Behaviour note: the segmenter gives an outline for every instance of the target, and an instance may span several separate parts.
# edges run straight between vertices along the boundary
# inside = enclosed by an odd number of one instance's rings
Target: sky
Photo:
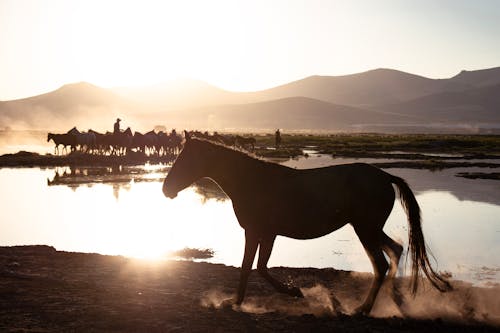
[[[54,90],[67,83],[85,81],[104,87],[151,85],[181,78],[198,79],[230,91],[254,91],[268,88],[313,75],[345,75],[377,68],[391,68],[433,78],[448,78],[464,69],[473,70],[500,66],[500,0],[421,0],[417,1],[395,0],[331,0],[277,1],[207,0],[150,1],[104,0],[0,0],[0,100],[23,98]]]

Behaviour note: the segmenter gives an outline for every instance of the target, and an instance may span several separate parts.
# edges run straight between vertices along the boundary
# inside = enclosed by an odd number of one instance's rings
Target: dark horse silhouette
[[[393,207],[395,193],[392,184],[396,185],[403,206],[408,216],[409,230],[409,249],[412,259],[412,293],[417,291],[420,268],[437,289],[444,291],[452,289],[450,284],[432,269],[427,254],[421,226],[419,206],[406,181],[367,164],[359,163],[303,170],[294,169],[257,159],[224,146],[200,139],[190,138],[186,132],[186,144],[163,182],[163,193],[170,198],[175,198],[177,193],[204,176],[216,181],[232,201],[234,210],[239,223],[245,230],[246,243],[236,303],[240,305],[244,298],[247,283],[257,249],[259,248],[257,270],[277,291],[298,297],[302,296],[300,289],[288,286],[276,280],[268,273],[267,264],[277,235],[300,239],[312,239],[328,234],[350,222],[372,262],[374,279],[366,300],[356,309],[356,313],[369,313],[388,270],[388,276],[391,281],[395,275],[403,247],[383,232],[383,227]],[[392,283],[392,295],[398,305],[398,292]],[[390,267],[384,256],[384,251],[390,259]]]

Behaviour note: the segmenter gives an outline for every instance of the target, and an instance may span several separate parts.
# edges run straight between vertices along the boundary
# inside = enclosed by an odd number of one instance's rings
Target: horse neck
[[[261,164],[266,162],[258,160],[239,152],[228,149],[220,148],[207,159],[209,162],[207,166],[207,174],[206,176],[214,180],[224,191],[232,199],[242,193],[244,194],[248,184],[251,184],[256,181],[253,178],[255,170],[260,168]]]

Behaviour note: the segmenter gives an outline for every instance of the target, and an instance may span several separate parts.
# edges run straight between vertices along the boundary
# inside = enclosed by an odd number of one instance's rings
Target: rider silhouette
[[[120,123],[121,119],[119,118],[118,117],[114,125],[114,134],[117,134],[121,132],[120,129]]]
[[[279,148],[281,143],[281,138],[280,131],[278,128],[275,133],[275,146],[277,150]]]

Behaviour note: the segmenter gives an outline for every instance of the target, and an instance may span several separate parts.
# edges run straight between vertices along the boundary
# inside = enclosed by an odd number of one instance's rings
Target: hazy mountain
[[[500,84],[479,87],[460,91],[450,91],[433,94],[418,98],[408,101],[391,105],[382,105],[377,109],[419,117],[428,121],[453,122],[457,123],[461,122],[476,123],[495,123],[500,124]]]
[[[0,102],[0,127],[47,129],[68,129],[75,125],[84,130],[91,127],[98,130],[110,130],[116,117],[124,118],[124,126],[131,126],[140,130],[152,125],[163,125],[180,128],[273,128],[343,130],[358,128],[362,125],[389,125],[422,126],[435,121],[453,124],[463,122],[472,123],[500,123],[500,67],[475,71],[464,71],[449,79],[433,79],[389,69],[379,69],[351,75],[339,76],[314,76],[262,91],[243,93],[225,91],[200,81],[187,80],[141,88],[128,88],[104,89],[88,83],[68,84],[50,93],[18,100]]]
[[[455,83],[459,83],[466,86],[468,88],[481,87],[491,85],[496,85],[500,84],[500,66],[495,68],[485,69],[482,70],[468,71],[463,70],[457,75],[448,80]]]
[[[160,106],[164,109],[182,109],[205,106],[252,103],[301,96],[325,101],[331,103],[366,108],[387,104],[393,104],[446,91],[461,91],[488,85],[500,84],[500,67],[475,71],[463,71],[459,74],[449,79],[432,79],[391,69],[378,69],[356,74],[340,76],[312,76],[273,88],[260,91],[243,93],[226,91],[212,86],[204,82],[192,80],[180,80],[169,83],[142,88],[118,88],[113,90],[128,98],[152,105]]]
[[[369,111],[349,106],[340,105],[305,97],[291,97],[282,99],[263,102],[220,106],[200,108],[169,114],[169,119],[176,124],[183,120],[188,127],[194,127],[214,129],[268,129],[285,128],[291,130],[336,130],[351,129],[355,126],[377,123],[391,124],[398,123],[405,123],[413,121],[414,117],[376,111]]]
[[[117,95],[110,91],[85,82],[65,85],[52,92],[24,99],[0,102],[0,127],[8,126],[16,128],[66,128],[74,126],[85,129],[105,121],[109,122],[123,113],[128,113],[136,107],[135,103],[129,101]]]
[[[389,69],[378,69],[362,73],[342,76],[313,76],[281,86],[264,91],[255,93],[260,99],[270,99],[283,98],[295,96],[301,96],[313,98],[333,103],[363,107],[379,104],[392,103],[402,101],[435,92],[440,84],[438,81],[411,74]]]
[[[164,83],[142,87],[123,87],[113,88],[112,90],[119,95],[151,107],[157,108],[161,111],[167,110],[193,108],[197,107],[246,102],[238,93],[229,92],[213,86],[205,82],[196,80],[183,79]]]

